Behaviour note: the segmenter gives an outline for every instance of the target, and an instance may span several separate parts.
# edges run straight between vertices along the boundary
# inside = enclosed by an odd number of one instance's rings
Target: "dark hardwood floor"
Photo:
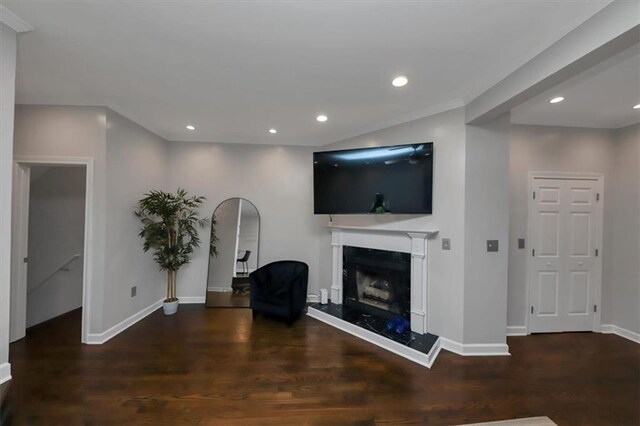
[[[165,317],[160,310],[100,347],[79,344],[80,316],[79,310],[29,330],[26,338],[11,345],[10,354],[14,378],[6,400],[12,415],[12,424],[74,425],[129,424],[397,424],[455,424],[546,415],[560,425],[593,424],[636,425],[640,423],[640,346],[613,335],[580,333],[508,338],[512,357],[462,357],[443,351],[431,371],[305,316],[291,327],[260,316],[253,322],[250,309],[207,309],[200,305],[182,305],[176,315]]]

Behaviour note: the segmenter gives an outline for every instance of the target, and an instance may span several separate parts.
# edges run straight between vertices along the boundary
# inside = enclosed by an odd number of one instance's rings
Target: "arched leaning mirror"
[[[258,255],[260,228],[260,218],[259,213],[255,205],[246,199],[238,198],[231,198],[218,205],[212,217],[212,236],[216,241],[216,255],[210,253],[209,261],[206,300],[206,307],[249,307],[249,274],[258,267]]]

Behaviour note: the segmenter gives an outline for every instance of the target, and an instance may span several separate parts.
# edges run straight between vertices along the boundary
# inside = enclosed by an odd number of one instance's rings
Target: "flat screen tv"
[[[404,145],[335,151],[318,152],[314,153],[314,214],[379,214],[383,213],[400,214],[432,214],[433,142]]]

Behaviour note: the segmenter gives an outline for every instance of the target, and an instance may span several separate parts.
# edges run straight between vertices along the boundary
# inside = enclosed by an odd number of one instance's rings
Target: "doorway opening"
[[[75,310],[82,309],[81,341],[86,344],[89,327],[89,288],[90,266],[89,245],[92,168],[92,160],[80,158],[15,158],[14,165],[12,236],[12,267],[10,327],[10,342],[24,338],[28,328]]]

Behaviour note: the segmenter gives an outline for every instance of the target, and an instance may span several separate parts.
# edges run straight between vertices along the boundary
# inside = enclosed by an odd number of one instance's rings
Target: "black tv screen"
[[[314,214],[358,214],[369,213],[378,214],[382,213],[405,214],[432,214],[433,142],[413,144],[349,150],[318,152],[314,153]]]

